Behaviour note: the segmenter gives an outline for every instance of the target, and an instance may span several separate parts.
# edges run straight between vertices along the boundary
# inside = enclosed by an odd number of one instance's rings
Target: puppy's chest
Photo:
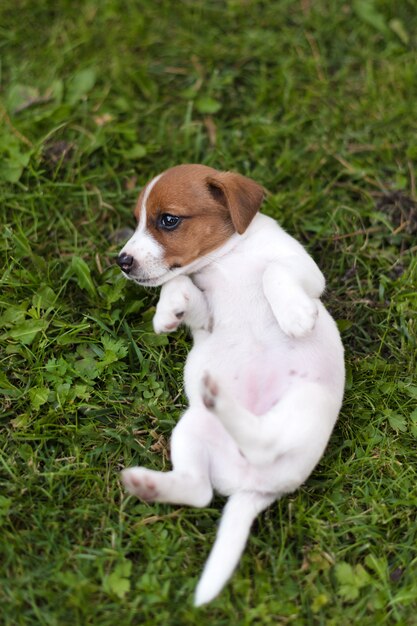
[[[267,302],[263,293],[261,281],[256,279],[250,280],[246,276],[244,280],[240,279],[234,282],[222,281],[207,282],[203,285],[199,286],[204,292],[213,321],[215,326],[222,325],[220,326],[228,325],[230,333],[233,333],[235,325],[242,326],[249,325],[253,325],[267,314]]]
[[[214,314],[223,311],[238,312],[243,313],[253,306],[258,307],[264,298],[262,286],[262,277],[266,263],[261,259],[253,259],[249,261],[244,254],[240,253],[212,264],[193,276],[194,283],[204,292],[210,308]]]

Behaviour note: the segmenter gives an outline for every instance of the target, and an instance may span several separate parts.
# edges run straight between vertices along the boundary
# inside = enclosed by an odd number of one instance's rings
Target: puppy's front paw
[[[139,467],[127,468],[121,472],[121,480],[128,492],[147,502],[151,502],[155,501],[158,495],[157,482],[154,471]]]
[[[160,299],[157,306],[155,315],[153,319],[153,325],[154,329],[157,334],[171,332],[177,329],[182,322],[187,311],[191,297],[190,290],[190,283],[192,284],[188,277],[183,276],[174,279],[162,287]]]
[[[300,338],[306,336],[314,329],[318,314],[318,310],[317,303],[306,296],[305,298],[298,298],[287,303],[287,306],[280,311],[278,322],[283,332],[288,336],[294,338]]]

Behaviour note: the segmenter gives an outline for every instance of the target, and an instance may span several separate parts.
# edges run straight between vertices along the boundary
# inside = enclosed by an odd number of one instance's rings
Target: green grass
[[[0,10],[0,137],[1,249],[4,266],[1,276],[0,553],[0,612],[5,626],[41,625],[232,624],[412,625],[417,623],[417,475],[417,414],[416,345],[417,330],[416,81],[417,18],[414,1],[365,0],[351,3],[334,0],[223,1],[22,0]],[[328,278],[327,305],[339,322],[345,346],[348,377],[344,407],[323,461],[299,492],[278,502],[257,520],[239,569],[222,595],[210,606],[197,611],[191,604],[193,590],[213,540],[223,501],[216,499],[210,509],[198,510],[141,503],[123,494],[118,478],[119,469],[136,463],[160,469],[169,467],[168,438],[184,406],[182,371],[189,341],[184,331],[169,339],[154,336],[150,324],[158,292],[128,285],[114,265],[120,228],[133,225],[131,214],[137,192],[149,177],[180,162],[200,162],[250,175],[271,190],[264,209],[307,246]]]

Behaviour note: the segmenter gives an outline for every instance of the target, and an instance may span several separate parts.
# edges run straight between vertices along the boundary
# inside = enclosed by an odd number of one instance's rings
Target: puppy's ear
[[[219,172],[218,175],[206,178],[209,191],[213,197],[227,209],[236,232],[242,234],[247,228],[259,209],[266,194],[265,189],[260,185],[254,181],[242,175],[231,172]]]

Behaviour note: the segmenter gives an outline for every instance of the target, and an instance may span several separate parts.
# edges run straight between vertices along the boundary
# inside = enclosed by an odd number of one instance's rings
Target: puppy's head
[[[209,255],[228,241],[234,233],[243,234],[258,210],[264,197],[264,189],[254,181],[239,174],[228,172],[219,172],[207,166],[190,164],[173,167],[151,180],[142,190],[135,209],[137,227],[133,235],[120,252],[118,263],[125,275],[139,284],[156,286],[164,283],[177,274],[190,272],[206,259],[209,263]]]

